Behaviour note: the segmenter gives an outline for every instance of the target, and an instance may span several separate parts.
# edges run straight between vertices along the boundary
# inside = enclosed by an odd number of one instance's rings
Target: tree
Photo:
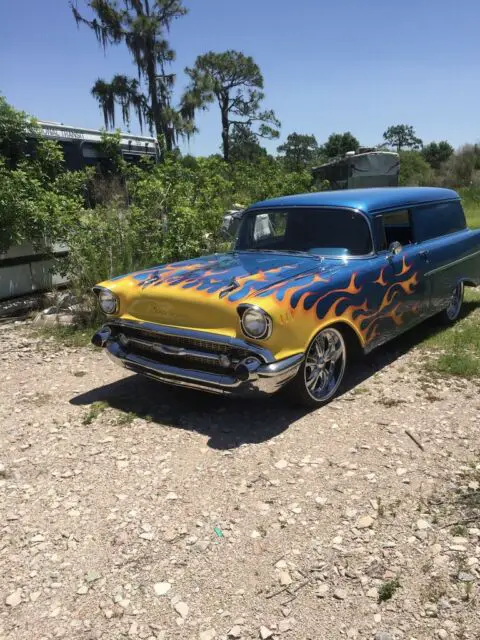
[[[400,171],[399,182],[401,186],[427,186],[432,184],[432,170],[430,166],[419,151],[411,151],[400,151]]]
[[[413,126],[409,125],[400,124],[391,126],[383,133],[383,137],[390,146],[395,148],[398,153],[405,147],[413,150],[421,148],[423,144],[422,140],[416,136]]]
[[[116,74],[110,82],[100,79],[95,82],[91,92],[102,108],[106,128],[114,128],[116,105],[121,108],[123,122],[129,125],[131,109],[136,113],[141,129],[146,122],[152,134],[155,130],[163,151],[172,151],[179,135],[187,135],[193,132],[193,126],[184,113],[172,107],[172,93],[176,75],[167,71],[176,56],[165,37],[173,20],[186,14],[187,10],[181,0],[88,0],[87,4],[96,16],[92,20],[81,15],[74,1],[70,3],[77,25],[84,24],[93,30],[98,41],[103,47],[125,43],[137,68],[138,79]]]
[[[283,155],[285,164],[290,170],[297,171],[301,170],[313,165],[318,160],[319,154],[319,149],[317,141],[314,135],[299,134],[295,132],[288,135],[285,143],[277,147],[278,153]]]
[[[332,158],[345,155],[348,151],[355,151],[359,148],[360,144],[359,142],[351,132],[346,132],[344,133],[334,133],[330,135],[327,141],[323,146],[322,151],[328,158]]]
[[[190,83],[183,97],[183,113],[193,120],[195,110],[207,108],[212,102],[217,101],[221,112],[222,144],[224,160],[229,160],[231,128],[237,126],[247,127],[254,136],[264,138],[276,138],[279,134],[277,128],[280,124],[272,110],[262,111],[260,104],[264,98],[263,88],[264,82],[260,69],[251,57],[237,51],[229,50],[222,53],[211,52],[198,56],[193,67],[185,70],[190,79]],[[251,127],[259,125],[256,131]]]
[[[15,168],[22,158],[24,158],[27,151],[28,138],[34,135],[41,135],[33,119],[23,112],[18,111],[8,104],[5,98],[0,95],[0,158],[3,158],[6,164],[10,168]]]
[[[438,170],[442,164],[450,158],[454,152],[453,147],[446,141],[437,142],[433,142],[423,147],[422,154],[424,158],[434,169]]]
[[[239,162],[243,161],[253,163],[257,162],[261,158],[267,156],[267,150],[259,144],[257,136],[253,133],[249,127],[242,125],[235,125],[230,135],[229,146],[229,159],[233,162]]]

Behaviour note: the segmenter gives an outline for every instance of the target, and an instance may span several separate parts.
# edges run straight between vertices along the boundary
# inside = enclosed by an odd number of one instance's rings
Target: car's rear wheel
[[[308,347],[304,361],[300,369],[288,388],[290,395],[296,402],[308,407],[318,407],[329,401],[337,392],[342,382],[347,362],[347,351],[344,337],[340,331],[332,326],[320,331],[314,338]]]
[[[464,295],[464,284],[461,282],[457,284],[457,285],[453,291],[448,306],[440,314],[440,318],[444,324],[453,324],[457,320],[461,313],[463,303]]]

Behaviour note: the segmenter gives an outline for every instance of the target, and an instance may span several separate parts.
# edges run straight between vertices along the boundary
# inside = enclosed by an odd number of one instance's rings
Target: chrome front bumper
[[[242,395],[268,395],[276,392],[296,375],[304,359],[303,352],[277,361],[269,351],[240,340],[203,332],[175,329],[149,323],[139,323],[131,321],[116,321],[107,324],[93,336],[92,342],[95,346],[104,347],[110,359],[124,368],[172,385],[192,388],[218,394]],[[212,353],[205,349],[182,347],[161,343],[167,338],[172,342],[176,337],[184,341],[189,339],[200,344],[211,345],[215,344],[222,347],[222,354]],[[228,354],[230,348],[237,353],[241,351],[245,357],[240,361],[233,361]],[[204,370],[195,366],[196,362],[212,363],[211,370]],[[149,348],[150,352],[132,352],[129,348],[131,344],[142,349]],[[131,337],[132,330],[140,332],[148,340]],[[178,360],[184,361],[186,366],[178,366]],[[121,332],[130,331],[129,339]],[[175,358],[175,364],[168,362],[169,358]],[[222,357],[228,359],[230,363],[228,367]]]

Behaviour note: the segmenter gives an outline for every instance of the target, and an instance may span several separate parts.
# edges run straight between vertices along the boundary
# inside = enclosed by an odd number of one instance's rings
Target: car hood
[[[236,252],[214,255],[156,267],[103,282],[99,285],[114,291],[120,297],[120,314],[135,319],[175,326],[214,331],[228,335],[235,335],[238,317],[236,311],[238,304],[255,299],[255,304],[262,304],[261,300],[273,289],[277,289],[290,281],[338,270],[342,265],[336,261],[322,261],[312,256],[267,252]]]

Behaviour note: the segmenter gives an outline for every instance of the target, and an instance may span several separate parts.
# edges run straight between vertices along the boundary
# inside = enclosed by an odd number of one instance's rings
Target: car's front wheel
[[[308,347],[304,361],[296,376],[289,385],[289,391],[292,398],[303,405],[309,407],[318,407],[329,401],[337,392],[343,380],[347,361],[347,353],[345,341],[341,332],[333,326],[320,331],[314,338]]]

